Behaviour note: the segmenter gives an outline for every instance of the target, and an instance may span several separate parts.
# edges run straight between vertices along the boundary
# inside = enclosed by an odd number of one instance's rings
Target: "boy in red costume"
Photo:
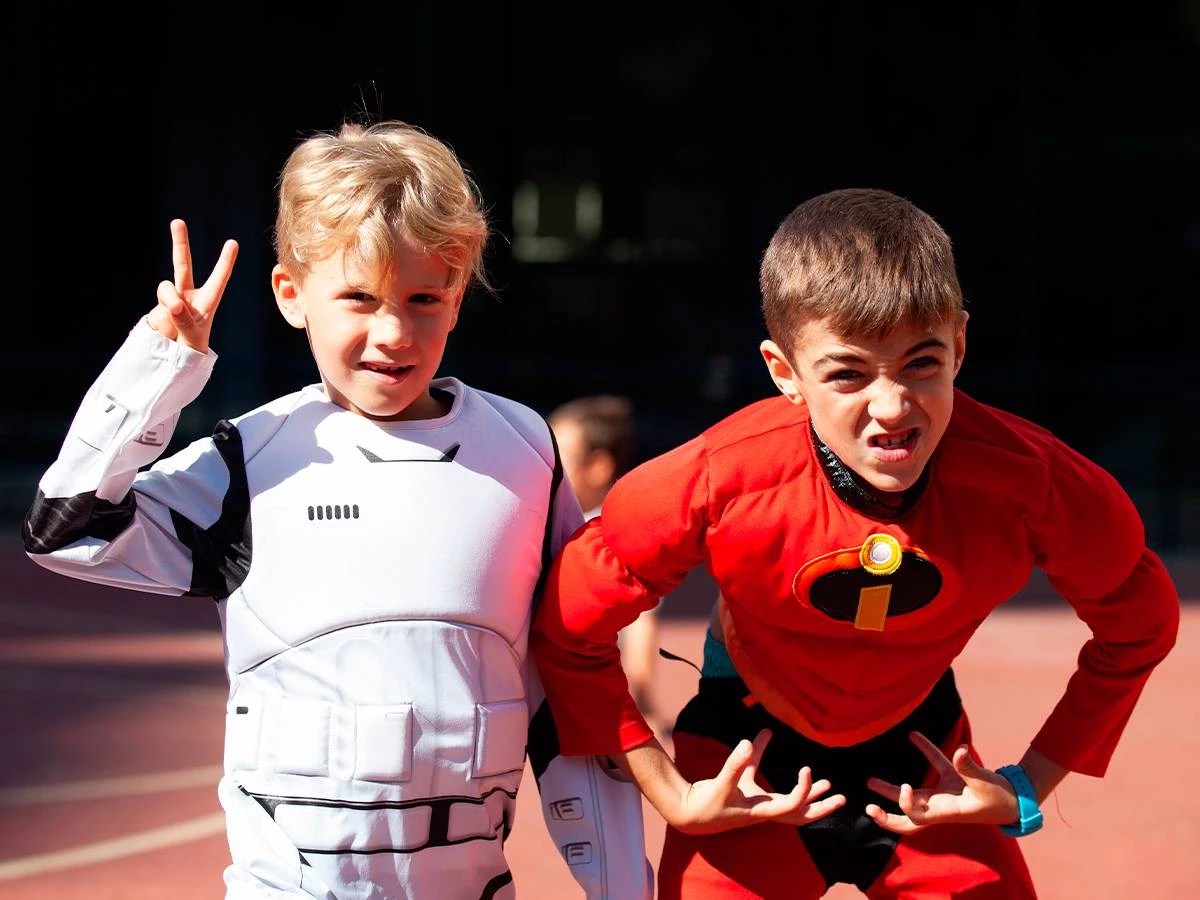
[[[769,336],[759,348],[781,396],[748,405],[686,443],[633,469],[608,493],[602,515],[575,532],[553,567],[531,640],[566,754],[612,754],[669,824],[659,871],[659,898],[816,898],[838,881],[854,884],[871,898],[961,897],[982,900],[1037,896],[1015,839],[1041,826],[1039,805],[1070,770],[1101,777],[1147,679],[1174,644],[1179,618],[1178,594],[1159,558],[1145,546],[1143,526],[1132,502],[1111,475],[1035,424],[977,402],[953,386],[965,352],[967,320],[949,239],[933,218],[886,190],[854,189],[819,195],[796,208],[776,230],[761,264],[762,308]],[[1023,587],[1034,567],[1039,568],[1092,631],[1062,697],[1017,765],[985,769],[974,747],[950,666],[984,618]],[[706,643],[700,689],[676,720],[673,761],[638,712],[620,668],[616,633],[703,563],[722,591]]]

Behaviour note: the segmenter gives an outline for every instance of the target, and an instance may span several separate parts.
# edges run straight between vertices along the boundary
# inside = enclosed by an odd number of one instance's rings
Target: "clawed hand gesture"
[[[950,822],[992,824],[1004,824],[1016,821],[1019,815],[1016,797],[1010,785],[1003,777],[974,763],[966,745],[958,746],[950,760],[938,747],[917,731],[909,736],[925,756],[938,775],[938,781],[930,788],[914,788],[911,784],[894,785],[876,778],[868,778],[867,787],[899,805],[902,814],[888,813],[876,804],[868,804],[866,814],[883,829],[899,834],[911,834],[930,825]]]
[[[823,797],[832,787],[828,780],[813,781],[810,768],[801,767],[796,785],[787,795],[768,791],[756,782],[757,770],[771,732],[764,730],[752,742],[744,740],[735,747],[717,776],[687,784],[672,826],[688,834],[707,834],[767,821],[800,826],[816,821],[846,804],[845,796],[840,794]],[[876,804],[867,804],[866,814],[884,830],[908,835],[931,825],[951,822],[999,825],[1016,821],[1019,815],[1016,796],[1005,778],[975,763],[966,745],[958,746],[951,759],[918,731],[909,736],[937,773],[937,782],[929,788],[915,788],[909,784],[895,785],[874,777],[867,780],[868,788],[900,805],[901,814],[888,813]]]
[[[691,834],[713,833],[765,821],[775,821],[787,824],[802,825],[817,820],[845,804],[845,797],[839,794],[817,800],[832,787],[828,780],[812,781],[811,769],[801,768],[796,786],[787,794],[772,793],[756,782],[757,769],[771,733],[764,729],[751,741],[743,740],[734,748],[717,777],[697,781],[687,786],[680,805],[681,820],[671,822],[678,830]]]
[[[226,241],[211,274],[200,288],[194,286],[191,254],[187,226],[182,219],[174,219],[170,224],[172,243],[173,281],[160,281],[157,292],[157,304],[148,317],[149,324],[161,334],[201,353],[208,351],[213,317],[230,277],[237,254],[238,244],[233,240]]]

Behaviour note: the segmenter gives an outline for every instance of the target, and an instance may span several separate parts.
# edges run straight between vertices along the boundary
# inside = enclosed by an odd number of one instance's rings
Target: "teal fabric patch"
[[[725,646],[719,642],[706,630],[703,652],[702,677],[713,678],[728,678],[737,677],[737,673],[734,668]]]

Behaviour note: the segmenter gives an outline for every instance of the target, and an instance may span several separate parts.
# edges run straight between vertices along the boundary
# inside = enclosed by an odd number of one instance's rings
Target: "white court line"
[[[0,882],[113,860],[126,856],[186,843],[222,832],[225,828],[224,813],[217,813],[187,821],[118,838],[81,846],[73,849],[30,856],[0,863]]]
[[[216,686],[209,688],[199,687],[182,682],[165,682],[158,678],[97,676],[93,674],[74,674],[58,669],[40,671],[0,668],[0,697],[5,692],[18,690],[38,693],[50,690],[90,697],[111,698],[128,698],[131,689],[143,689],[148,685],[155,685],[164,690],[170,690],[172,702],[218,709],[220,716],[227,690],[223,685],[219,690]]]
[[[0,623],[6,624],[54,626],[60,629],[65,626],[96,628],[97,629],[130,626],[162,630],[164,626],[162,622],[148,617],[89,609],[71,608],[18,600],[0,601]]]
[[[119,796],[151,793],[205,786],[215,786],[223,774],[223,767],[218,765],[137,776],[118,776],[107,778],[36,786],[0,789],[0,806],[11,806],[98,799]]]

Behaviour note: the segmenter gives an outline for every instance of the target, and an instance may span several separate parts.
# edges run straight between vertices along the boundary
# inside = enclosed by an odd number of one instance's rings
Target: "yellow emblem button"
[[[898,541],[889,535],[883,534],[873,534],[866,539],[861,548],[859,556],[863,568],[871,574],[880,576],[891,574],[900,566],[902,559],[902,550]]]

